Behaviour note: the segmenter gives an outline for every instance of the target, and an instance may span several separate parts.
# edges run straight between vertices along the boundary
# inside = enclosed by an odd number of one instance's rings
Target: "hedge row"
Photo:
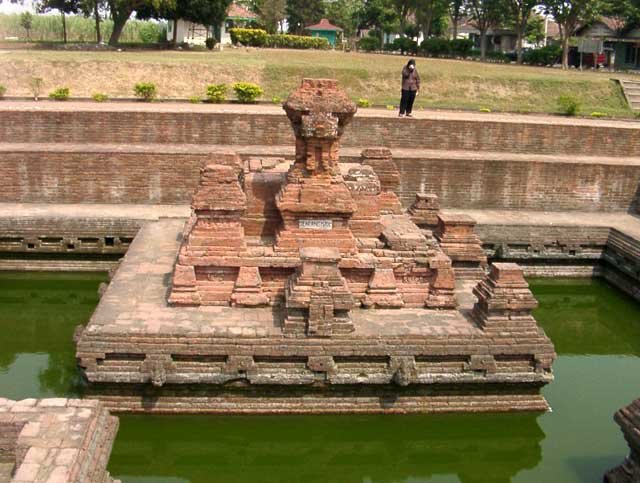
[[[234,28],[230,30],[231,39],[234,44],[239,44],[244,46],[301,49],[320,49],[325,50],[332,47],[327,39],[320,37],[301,36],[285,34],[268,34],[265,30],[257,29]]]

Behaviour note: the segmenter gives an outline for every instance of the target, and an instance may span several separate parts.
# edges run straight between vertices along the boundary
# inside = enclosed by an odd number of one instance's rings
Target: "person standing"
[[[420,88],[420,78],[416,66],[415,59],[410,59],[406,65],[402,68],[402,86],[399,117],[412,117],[412,110],[415,98]]]

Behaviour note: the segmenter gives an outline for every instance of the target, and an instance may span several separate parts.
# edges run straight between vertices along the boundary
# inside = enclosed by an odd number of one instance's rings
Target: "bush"
[[[450,50],[454,55],[459,56],[466,57],[470,55],[473,48],[473,41],[470,39],[455,39],[450,41]]]
[[[6,87],[4,85],[0,84],[0,99],[2,99],[3,98],[5,93],[6,93]]]
[[[206,96],[208,101],[214,103],[220,103],[226,101],[226,94],[228,89],[227,85],[223,84],[211,84],[206,87]]]
[[[357,46],[358,50],[361,50],[366,52],[370,52],[380,50],[381,46],[381,39],[378,37],[369,36],[365,36],[357,41]]]
[[[232,85],[237,97],[237,98],[240,103],[254,103],[258,97],[260,97],[263,93],[263,89],[259,86],[255,84],[246,82],[239,82]]]
[[[607,114],[602,112],[596,111],[592,112],[591,112],[590,116],[596,118],[602,118],[607,117]]]
[[[271,102],[274,104],[280,104],[282,103],[282,99],[278,96],[274,96],[271,98]]]
[[[502,52],[498,51],[490,51],[486,52],[486,59],[491,60],[499,62],[506,62],[510,61],[508,55]]]
[[[150,22],[141,23],[138,33],[138,37],[142,43],[153,43],[157,42],[161,40],[161,35],[162,31],[157,24]]]
[[[49,98],[59,101],[64,101],[68,99],[70,95],[70,89],[67,87],[60,87],[49,93]]]
[[[372,102],[365,98],[359,98],[357,101],[358,108],[359,107],[364,108],[368,108],[372,106]]]
[[[565,115],[570,116],[575,116],[579,111],[580,105],[578,100],[574,96],[568,95],[562,95],[558,97],[557,102],[560,112]]]
[[[541,48],[525,51],[523,55],[523,61],[528,64],[535,65],[552,65],[556,63],[560,60],[562,53],[562,48],[555,45],[549,45]]]
[[[404,55],[405,53],[416,54],[418,49],[418,45],[417,42],[407,37],[398,37],[390,44],[393,51],[400,51]]]
[[[139,98],[142,102],[150,102],[154,100],[157,96],[157,92],[156,85],[150,82],[142,82],[135,84],[134,89],[135,96]]]
[[[322,37],[316,37],[282,34],[274,34],[272,35],[268,35],[265,46],[269,47],[278,48],[305,49],[313,49],[326,50],[332,47],[328,40]]]
[[[197,104],[201,102],[201,97],[196,95],[197,96],[192,96],[188,98],[189,102],[193,104]]]
[[[104,102],[108,100],[108,95],[100,92],[98,92],[92,94],[92,99],[97,102]]]
[[[486,113],[490,113],[492,112],[490,108],[485,107],[481,107],[479,110],[479,112]]]
[[[420,46],[421,50],[427,55],[439,57],[443,56],[447,56],[451,54],[451,44],[449,40],[440,38],[432,37],[433,38],[428,38],[423,41]]]
[[[386,109],[392,111],[396,109],[397,108],[393,105],[386,105]]]
[[[230,33],[231,39],[233,44],[247,46],[261,47],[266,44],[269,34],[265,30],[257,29],[235,28],[231,28]]]
[[[212,37],[210,37],[205,40],[205,44],[207,48],[208,49],[212,51],[216,44],[216,39]]]

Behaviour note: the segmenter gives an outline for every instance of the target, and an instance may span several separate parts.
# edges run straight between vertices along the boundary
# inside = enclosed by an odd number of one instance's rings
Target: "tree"
[[[279,27],[285,18],[286,14],[286,0],[262,0],[258,6],[257,4],[257,12],[265,25],[267,31],[272,34],[277,32]]]
[[[20,16],[20,26],[25,29],[26,33],[27,40],[29,41],[31,40],[30,35],[30,30],[32,29],[33,17],[31,13],[27,11],[23,12]]]
[[[503,18],[504,10],[504,4],[499,0],[468,0],[468,10],[471,25],[478,29],[480,33],[480,49],[481,53],[480,58],[485,60],[487,48],[487,32],[490,28],[494,28],[500,23]]]
[[[544,0],[544,5],[549,13],[553,16],[559,27],[562,48],[563,52],[562,57],[562,65],[563,69],[568,69],[569,45],[569,41],[576,31],[579,26],[596,18],[601,7],[600,0]]]
[[[364,6],[359,16],[361,22],[358,28],[369,28],[373,27],[379,31],[381,36],[380,40],[382,46],[384,43],[384,33],[390,33],[397,25],[399,19],[391,0],[365,0]]]
[[[66,15],[72,13],[77,13],[80,9],[79,0],[43,0],[38,9],[41,12],[45,12],[53,10],[57,10],[61,13],[63,36],[63,42],[67,43]]]
[[[525,30],[525,37],[528,42],[532,44],[536,44],[538,47],[545,39],[545,18],[537,14],[530,17]]]
[[[538,0],[507,0],[507,4],[516,35],[516,41],[517,63],[521,64],[523,60],[523,40],[528,23],[529,20],[534,7],[538,4]]]
[[[364,0],[334,0],[326,3],[326,14],[328,19],[334,24],[342,28],[345,37],[347,38],[355,36],[361,20],[360,16],[365,5]]]
[[[391,0],[399,19],[400,27],[400,31],[403,35],[404,33],[408,17],[411,13],[415,10],[416,0]]]
[[[448,0],[448,10],[449,16],[451,20],[452,26],[452,39],[457,39],[458,29],[459,23],[461,18],[464,13],[465,7],[465,0]]]
[[[302,34],[307,26],[319,22],[325,13],[325,9],[322,0],[287,0],[286,13],[289,30],[291,33],[298,34]]]
[[[93,16],[95,23],[96,39],[96,43],[100,43],[102,41],[101,28],[101,20],[100,9],[104,10],[106,8],[106,4],[104,0],[81,0],[80,6],[83,14],[86,18]]]
[[[415,13],[417,23],[425,38],[429,37],[432,33],[433,23],[447,14],[447,5],[446,0],[416,0]]]
[[[617,37],[621,37],[625,29],[640,22],[640,15],[639,6],[635,6],[631,0],[603,0],[600,10],[600,13],[610,19],[610,25],[615,32]]]

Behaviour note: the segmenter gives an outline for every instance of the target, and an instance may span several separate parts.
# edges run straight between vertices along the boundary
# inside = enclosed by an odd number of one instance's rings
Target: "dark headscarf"
[[[414,67],[416,63],[414,59],[409,59],[408,64],[407,62],[407,67],[411,65],[414,65]]]

